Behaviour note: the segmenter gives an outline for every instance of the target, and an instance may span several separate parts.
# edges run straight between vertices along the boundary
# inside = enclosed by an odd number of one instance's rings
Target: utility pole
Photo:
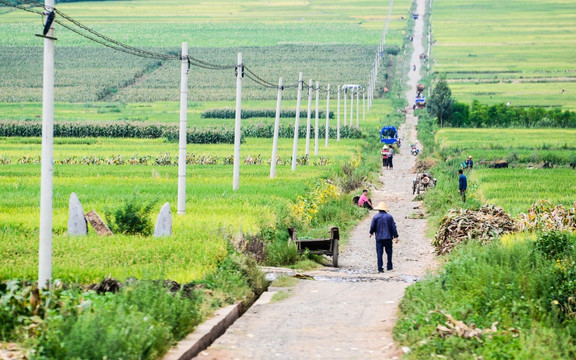
[[[327,93],[326,112],[326,116],[325,135],[325,145],[326,149],[328,147],[329,137],[329,125],[330,105],[330,84],[328,84],[327,87]]]
[[[337,90],[337,142],[340,142],[340,96],[341,86],[339,86]]]
[[[291,170],[294,171],[296,170],[297,154],[298,140],[299,128],[300,112],[301,100],[302,90],[303,74],[301,71],[299,74],[297,99],[296,114],[294,129],[293,155],[292,156]]]
[[[319,138],[319,83],[317,80],[316,85],[316,101],[315,122],[315,156],[318,156]]]
[[[309,157],[310,149],[311,124],[311,110],[312,92],[312,88],[313,80],[311,79],[309,80],[308,91],[308,98],[307,113],[306,134],[305,156]]]
[[[44,37],[43,89],[42,130],[41,171],[40,217],[39,252],[39,261],[38,288],[48,287],[52,276],[52,241],[53,219],[53,139],[54,117],[54,59],[55,47],[54,28],[47,23],[49,18],[47,15],[45,26],[50,26]],[[45,7],[46,11],[50,12],[54,11],[54,0],[45,0]],[[52,12],[51,16],[55,16]]]
[[[281,77],[279,78],[278,89],[275,122],[274,126],[273,145],[271,161],[270,178],[274,179],[276,175],[277,154],[278,146],[279,130],[279,126],[281,110],[281,105],[283,86],[283,78]]]
[[[186,167],[187,145],[187,99],[188,77],[189,66],[188,57],[188,44],[185,42],[182,43],[181,66],[181,79],[180,114],[179,143],[178,172],[178,191],[177,214],[185,214],[186,206]]]
[[[237,76],[236,98],[235,121],[235,135],[234,158],[233,183],[233,190],[239,190],[239,181],[240,153],[241,131],[241,104],[242,82],[244,67],[242,59],[242,54],[238,52],[238,58],[236,70]]]

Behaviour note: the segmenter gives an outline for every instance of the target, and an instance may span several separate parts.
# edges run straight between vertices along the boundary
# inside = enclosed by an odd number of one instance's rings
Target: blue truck
[[[398,133],[397,129],[393,126],[384,126],[381,130],[381,143],[386,143],[384,144],[391,145],[395,144],[399,145]]]

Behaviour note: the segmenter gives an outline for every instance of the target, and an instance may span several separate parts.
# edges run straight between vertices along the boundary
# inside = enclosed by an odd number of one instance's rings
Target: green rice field
[[[447,161],[457,165],[471,155],[475,163],[474,170],[467,173],[471,183],[471,192],[475,194],[481,202],[498,205],[514,215],[527,211],[530,206],[541,199],[570,206],[576,199],[576,171],[567,166],[576,161],[576,131],[567,129],[442,129],[436,133],[436,140]],[[480,161],[506,161],[510,163],[510,168],[498,169],[488,168],[488,164],[481,164]],[[544,162],[551,162],[554,168],[546,169],[542,168]]]
[[[474,1],[438,0],[433,3],[431,19],[434,43],[431,53],[434,61],[433,72],[446,74],[454,97],[458,100],[469,103],[474,100],[490,104],[511,102],[511,105],[557,107],[576,110],[576,68],[573,49],[576,45],[576,3],[570,0],[514,0],[504,1],[490,0]]]

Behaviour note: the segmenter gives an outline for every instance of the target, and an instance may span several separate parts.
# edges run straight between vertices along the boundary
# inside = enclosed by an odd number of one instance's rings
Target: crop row
[[[231,119],[234,119],[236,114],[235,109],[225,108],[223,109],[212,109],[204,111],[201,115],[202,118]],[[276,110],[272,109],[243,109],[241,112],[241,118],[244,119],[260,117],[263,118],[276,118]],[[280,115],[281,118],[295,118],[296,114],[296,110],[281,110]],[[325,111],[319,111],[318,118],[325,119],[326,115]],[[329,115],[330,120],[334,118],[334,112],[330,110]],[[306,117],[308,113],[300,111],[300,117]],[[311,117],[315,119],[316,113],[313,109],[311,112]]]
[[[65,122],[54,124],[54,137],[101,137],[124,138],[146,138],[151,139],[164,137],[171,141],[178,139],[179,133],[177,128],[163,125],[151,124],[140,124],[124,122],[116,123],[92,123]],[[189,129],[187,133],[187,142],[198,144],[234,143],[234,130],[223,128]],[[29,121],[19,122],[8,121],[10,122],[0,122],[0,136],[10,137],[14,136],[25,137],[38,137],[42,136],[42,124],[39,122],[33,122]]]
[[[170,141],[178,141],[179,133],[176,127],[158,124],[143,124],[123,122],[117,123],[94,123],[63,122],[54,124],[54,137],[100,137],[123,138],[146,138],[151,139],[164,137]],[[197,144],[234,143],[234,131],[223,127],[219,128],[188,129],[187,142]],[[42,137],[42,124],[38,122],[26,121],[21,122],[11,121],[0,121],[0,137]],[[272,138],[274,131],[274,124],[258,124],[245,126],[242,132],[242,137]],[[361,138],[362,134],[359,128],[345,126],[340,129],[340,138]],[[294,125],[280,125],[279,130],[279,137],[294,137]],[[299,137],[306,136],[306,125],[299,125]],[[338,130],[331,126],[328,131],[331,138],[335,138]],[[325,136],[325,125],[319,127],[319,136]],[[312,126],[311,135],[315,134]]]
[[[146,155],[142,156],[137,154],[130,157],[126,157],[122,155],[115,155],[108,157],[101,157],[93,155],[80,157],[74,156],[58,160],[54,160],[54,164],[63,165],[147,165],[170,166],[178,165],[178,156],[173,157],[169,152],[154,156]],[[234,155],[225,156],[221,158],[219,156],[207,154],[198,155],[193,153],[186,153],[186,165],[232,165],[234,161]],[[323,156],[311,162],[307,156],[302,156],[297,158],[297,164],[304,165],[325,166],[332,162]],[[256,155],[247,155],[242,162],[246,165],[254,165],[271,164],[271,158],[263,158],[261,154]],[[41,156],[23,155],[14,162],[20,164],[41,164]],[[11,156],[0,156],[0,165],[9,165],[13,163]],[[277,156],[276,165],[287,165],[291,164],[291,158],[287,160],[283,160]]]

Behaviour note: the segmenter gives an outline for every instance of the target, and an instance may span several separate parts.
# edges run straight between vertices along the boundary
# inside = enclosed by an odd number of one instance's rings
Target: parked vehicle
[[[381,137],[381,143],[384,143],[388,145],[392,145],[397,144],[395,145],[399,146],[399,139],[397,129],[393,126],[385,126],[381,129],[380,133]]]
[[[424,173],[417,173],[415,178],[413,180],[413,194],[420,194],[420,192],[426,190],[430,187],[435,186],[436,184],[437,179],[433,178],[431,174],[427,172],[422,172]]]

